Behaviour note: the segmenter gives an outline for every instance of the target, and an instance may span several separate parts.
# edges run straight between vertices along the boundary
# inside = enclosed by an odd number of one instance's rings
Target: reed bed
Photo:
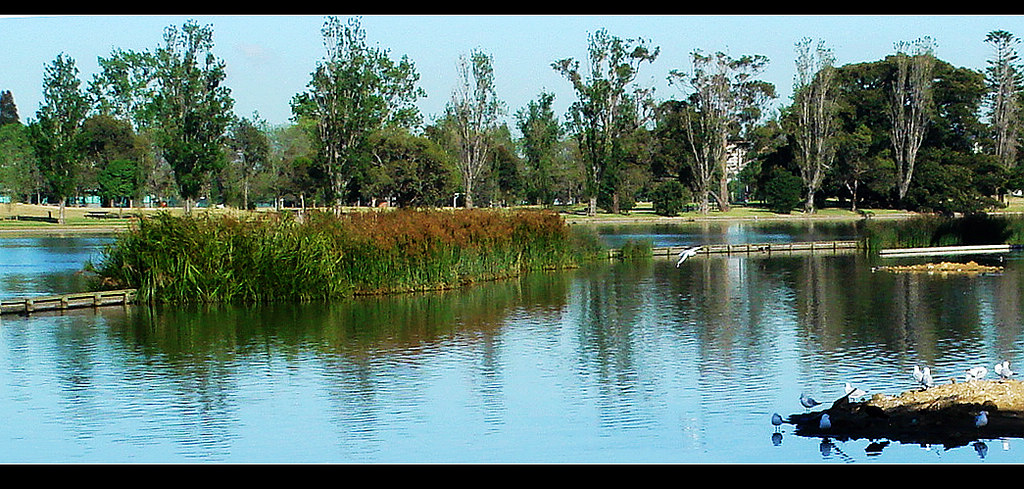
[[[573,268],[597,254],[593,238],[573,232],[559,215],[545,211],[478,210],[446,210],[363,212],[336,216],[330,213],[313,213],[300,220],[285,214],[248,218],[220,215],[177,217],[165,214],[142,218],[106,250],[99,264],[90,268],[98,274],[95,288],[138,288],[140,300],[171,303],[315,301],[358,295],[382,294],[455,288],[472,282],[512,277],[534,270]]]
[[[867,221],[864,231],[870,249],[875,250],[887,248],[945,246],[996,244],[1024,244],[1024,219],[1019,217],[997,216],[979,214],[959,217],[922,216],[900,221]]]

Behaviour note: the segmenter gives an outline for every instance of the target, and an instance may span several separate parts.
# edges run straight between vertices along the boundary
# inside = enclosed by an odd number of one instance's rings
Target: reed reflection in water
[[[0,459],[10,462],[165,462],[188,461],[277,462],[923,462],[978,461],[980,452],[970,447],[945,450],[866,440],[839,441],[801,438],[769,424],[771,414],[803,411],[797,400],[802,391],[827,402],[842,396],[845,381],[874,392],[895,394],[913,387],[912,364],[930,364],[938,382],[958,374],[965,365],[1021,362],[1021,257],[1011,256],[1002,275],[965,277],[871,273],[875,260],[857,253],[809,255],[697,256],[676,269],[673,260],[598,263],[576,271],[543,273],[448,292],[369,298],[326,304],[191,308],[141,307],[3,319],[0,329],[0,386],[7,397],[0,410]],[[1008,451],[989,440],[985,461],[1024,461],[1011,439]]]

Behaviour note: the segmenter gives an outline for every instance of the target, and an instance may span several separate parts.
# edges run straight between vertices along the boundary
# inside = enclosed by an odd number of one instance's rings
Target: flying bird
[[[986,367],[982,366],[979,366],[968,369],[966,372],[966,381],[981,380],[986,376],[988,371]]]
[[[999,375],[1001,379],[1008,379],[1017,373],[1012,371],[1011,372],[1009,365],[1009,361],[1005,361],[995,366],[994,371]]]
[[[679,253],[678,258],[679,258],[676,265],[677,269],[687,258],[694,256],[700,250],[701,246],[694,246],[686,248],[681,252]]]
[[[804,407],[809,409],[821,404],[821,403],[808,396],[803,392],[800,397],[800,402]]]

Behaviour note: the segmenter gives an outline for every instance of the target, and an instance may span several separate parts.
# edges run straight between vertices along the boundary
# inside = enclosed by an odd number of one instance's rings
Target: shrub
[[[781,168],[774,168],[765,186],[764,191],[766,204],[770,210],[777,213],[788,214],[800,203],[802,190],[802,180],[797,176]]]
[[[658,184],[652,192],[652,201],[655,213],[659,215],[668,216],[676,216],[683,210],[690,197],[689,189],[684,186],[677,180],[669,180]]]

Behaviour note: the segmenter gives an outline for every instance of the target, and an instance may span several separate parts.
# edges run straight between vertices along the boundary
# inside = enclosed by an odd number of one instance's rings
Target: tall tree
[[[490,161],[488,153],[491,147],[490,135],[496,129],[499,117],[504,114],[504,104],[497,98],[494,80],[493,59],[490,55],[475,49],[468,58],[461,55],[458,66],[459,82],[446,109],[446,114],[454,131],[454,141],[458,149],[457,163],[460,171],[465,196],[464,203],[466,208],[473,208],[474,186],[487,169],[486,165]]]
[[[1022,86],[1022,73],[1016,46],[1020,41],[1017,37],[1006,31],[999,30],[988,33],[984,41],[995,49],[994,57],[988,61],[989,66],[986,70],[986,79],[989,89],[987,104],[989,121],[994,133],[995,156],[1004,167],[1009,169],[1015,166],[1018,146],[1018,137],[1020,126],[1020,114],[1019,99]]]
[[[0,126],[13,123],[20,123],[19,117],[12,93],[9,89],[4,91],[0,92]]]
[[[794,135],[798,150],[796,159],[804,185],[805,202],[804,211],[812,214],[815,209],[815,197],[832,165],[836,153],[835,140],[838,123],[836,118],[837,100],[835,81],[834,55],[822,40],[812,47],[811,38],[805,38],[795,44],[797,52],[793,110],[795,117]]]
[[[242,209],[249,209],[249,201],[250,189],[253,177],[267,164],[270,151],[270,143],[266,128],[266,123],[255,113],[252,118],[240,118],[231,124],[228,139],[228,146],[233,153],[233,163],[240,172],[242,190]]]
[[[893,159],[896,165],[899,180],[897,184],[898,199],[902,200],[906,195],[912,179],[918,152],[925,136],[933,108],[932,89],[935,62],[933,41],[928,36],[910,43],[902,42],[896,43],[896,53],[893,58],[895,65],[895,76],[892,81],[890,94],[891,142],[893,149]]]
[[[696,49],[691,54],[693,69],[692,74],[673,69],[669,75],[669,82],[689,93],[688,102],[692,110],[682,111],[687,117],[686,131],[693,156],[694,189],[697,195],[700,213],[708,213],[710,204],[710,197],[714,197],[721,211],[728,211],[730,207],[728,185],[727,152],[731,138],[739,135],[759,118],[767,101],[775,97],[775,86],[754,78],[763,71],[769,61],[767,57],[760,55],[744,55],[735,59],[721,52],[709,56]],[[717,175],[719,184],[717,191],[711,187]]]
[[[390,126],[410,128],[421,123],[421,116],[415,105],[417,98],[426,95],[416,84],[420,80],[413,63],[404,55],[398,62],[390,60],[387,51],[367,46],[365,33],[358,18],[353,18],[344,23],[334,17],[327,17],[322,30],[327,55],[317,66],[308,85],[309,90],[294,97],[291,104],[294,117],[312,122],[309,126],[315,131],[311,138],[316,143],[318,156],[329,173],[336,207],[339,211],[350,193],[358,190],[351,187],[371,159],[367,141],[372,133]]]
[[[585,191],[590,200],[588,214],[596,214],[598,194],[607,170],[614,167],[615,152],[613,146],[617,138],[633,130],[638,120],[637,112],[641,97],[650,93],[648,89],[629,90],[639,73],[639,68],[645,63],[654,63],[661,49],[649,46],[649,41],[642,39],[624,39],[609,35],[606,30],[602,29],[589,36],[588,57],[589,72],[581,74],[579,61],[571,58],[560,59],[552,64],[553,68],[568,79],[576,92],[577,100],[570,106],[567,123],[571,133],[577,139],[586,170],[586,180]]]
[[[152,112],[155,117],[158,142],[164,158],[174,170],[174,175],[181,197],[185,200],[185,213],[190,213],[194,203],[204,186],[209,184],[212,173],[223,166],[225,159],[223,148],[227,128],[232,119],[233,100],[230,89],[222,84],[226,76],[225,63],[213,55],[213,26],[200,26],[193,21],[188,21],[179,29],[173,26],[166,28],[164,34],[164,45],[156,50],[154,75],[158,85],[152,100]]]
[[[520,141],[528,176],[526,193],[527,198],[536,204],[550,205],[555,197],[554,177],[556,163],[560,149],[559,144],[562,137],[562,128],[552,108],[555,96],[552,92],[542,92],[537,100],[530,101],[526,107],[516,113],[517,127],[522,135]]]
[[[89,85],[88,92],[93,99],[97,112],[131,123],[134,130],[140,130],[152,124],[152,106],[149,102],[154,98],[156,87],[156,73],[157,59],[148,52],[138,52],[116,49],[109,58],[98,57],[100,71],[95,74]]]
[[[29,123],[30,133],[39,163],[41,173],[49,187],[50,193],[59,201],[58,222],[64,223],[67,198],[73,195],[77,181],[77,172],[82,154],[80,134],[82,126],[90,108],[86,95],[80,89],[79,71],[72,58],[62,53],[45,70],[43,82],[43,102],[38,110],[36,120]]]
[[[32,194],[38,191],[42,182],[39,172],[37,160],[29,136],[29,132],[26,126],[17,123],[0,125],[0,194],[5,194],[18,201],[29,202]]]

